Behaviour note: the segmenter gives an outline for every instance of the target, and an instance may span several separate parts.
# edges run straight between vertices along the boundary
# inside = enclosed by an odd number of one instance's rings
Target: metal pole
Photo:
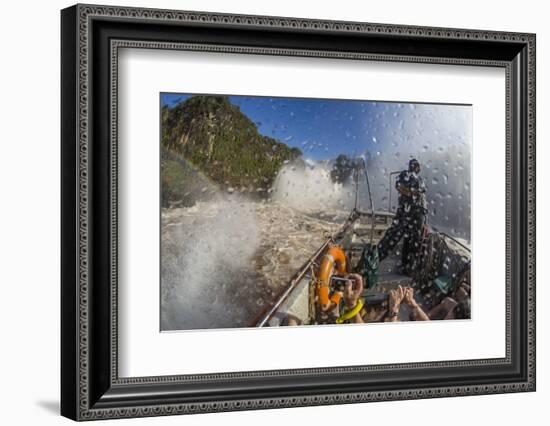
[[[371,192],[370,184],[365,160],[362,157],[363,166],[365,174],[367,186],[368,193],[371,207],[371,212],[372,216],[371,223],[371,228],[370,245],[372,246],[374,238],[375,217],[375,213],[373,200]]]
[[[357,167],[355,167],[355,171],[354,176],[356,189],[355,187],[355,199],[354,210],[357,210],[358,194],[359,176],[359,171]]]

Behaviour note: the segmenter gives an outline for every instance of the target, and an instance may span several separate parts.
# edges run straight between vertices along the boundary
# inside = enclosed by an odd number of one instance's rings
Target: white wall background
[[[68,424],[69,420],[59,417],[59,221],[59,155],[59,62],[59,10],[73,3],[65,1],[53,0],[48,2],[28,1],[3,4],[1,30],[0,101],[0,183],[2,203],[0,209],[0,395],[2,424]],[[498,425],[547,424],[545,405],[550,398],[550,369],[547,362],[550,322],[545,304],[550,292],[545,285],[550,275],[544,264],[550,256],[550,229],[544,218],[550,217],[550,205],[547,188],[550,183],[550,168],[544,166],[550,159],[550,149],[546,142],[550,128],[544,118],[550,114],[548,83],[550,72],[550,31],[545,18],[549,15],[541,1],[477,1],[465,0],[446,3],[425,0],[372,2],[303,0],[254,1],[250,0],[208,0],[114,1],[104,0],[102,4],[111,4],[180,9],[436,26],[533,32],[537,33],[538,181],[538,336],[538,389],[535,393],[334,406],[147,419],[119,420],[119,424],[171,424],[206,425],[237,422],[242,425],[295,424],[317,422],[323,424],[356,422],[374,424],[428,424],[465,425],[488,421]]]

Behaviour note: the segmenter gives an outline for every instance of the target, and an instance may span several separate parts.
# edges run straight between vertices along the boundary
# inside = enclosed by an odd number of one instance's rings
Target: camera
[[[352,285],[352,288],[355,282],[354,280],[347,278],[335,276],[331,277],[330,285],[334,290],[335,291],[339,291],[343,292],[345,288],[348,283]]]

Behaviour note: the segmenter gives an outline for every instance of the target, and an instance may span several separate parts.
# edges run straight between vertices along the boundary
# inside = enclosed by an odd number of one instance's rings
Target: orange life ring
[[[322,310],[327,310],[333,301],[338,306],[340,299],[340,295],[336,292],[329,299],[329,285],[331,276],[336,273],[343,276],[346,272],[346,267],[347,263],[345,254],[341,248],[336,246],[331,246],[322,258],[317,279],[317,297]]]

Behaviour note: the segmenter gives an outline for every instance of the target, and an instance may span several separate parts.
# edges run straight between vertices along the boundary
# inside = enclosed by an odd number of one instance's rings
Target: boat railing
[[[333,241],[333,237],[329,237],[321,247],[317,251],[302,267],[285,288],[277,295],[273,304],[267,306],[261,311],[253,322],[254,327],[264,327],[281,306],[292,293],[293,291],[299,284],[307,272],[318,258]]]
[[[471,248],[466,245],[460,241],[456,238],[447,234],[448,233],[443,232],[439,232],[439,234],[443,235],[444,237],[448,238],[463,248],[469,252],[471,252]]]
[[[278,310],[293,292],[310,269],[324,252],[330,244],[334,244],[339,242],[342,235],[346,234],[357,220],[361,217],[381,217],[385,220],[394,216],[391,212],[379,211],[375,211],[374,216],[371,210],[360,211],[354,208],[339,232],[327,238],[326,240],[310,259],[305,262],[286,287],[281,290],[275,298],[273,303],[266,306],[256,317],[252,323],[253,327],[262,327],[268,324],[269,320],[276,314]]]

